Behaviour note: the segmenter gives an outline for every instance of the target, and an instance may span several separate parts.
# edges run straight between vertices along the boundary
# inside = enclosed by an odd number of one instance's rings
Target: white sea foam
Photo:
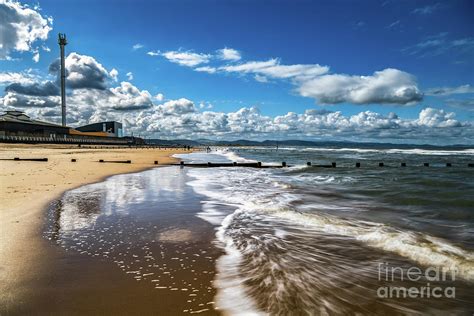
[[[228,215],[223,221],[216,235],[219,241],[223,243],[226,255],[220,257],[217,262],[217,269],[219,274],[215,281],[215,285],[219,290],[216,296],[216,306],[221,310],[232,315],[243,316],[251,316],[266,315],[266,313],[259,311],[251,297],[246,292],[244,285],[245,278],[241,276],[239,268],[242,259],[242,255],[239,250],[235,247],[232,238],[226,234],[226,230],[232,221],[234,217],[239,211]]]
[[[214,153],[219,154],[225,157],[231,162],[242,162],[240,163],[249,162],[257,162],[254,160],[252,160],[244,158],[240,156],[234,152],[230,150],[225,149],[223,150],[217,151]]]
[[[437,149],[428,149],[414,148],[410,149],[396,148],[383,149],[385,148],[348,148],[350,147],[342,148],[318,147],[279,147],[278,150],[281,151],[295,151],[318,152],[338,152],[345,153],[343,152],[352,153],[377,153],[400,154],[428,155],[474,155],[474,149],[472,148],[465,149],[459,150]],[[249,149],[265,151],[273,151],[276,149],[272,147],[254,146],[256,147],[249,147]]]
[[[211,201],[204,201],[202,207],[202,211],[197,214],[198,217],[214,225],[220,225],[223,221],[225,217],[225,213],[221,212],[219,208],[219,207],[215,205],[216,204]]]
[[[253,160],[251,160],[241,157],[234,152],[228,149],[223,148],[225,149],[221,149],[207,153],[208,152],[197,152],[186,154],[174,154],[173,157],[178,158],[191,163],[203,163],[212,162],[217,163],[238,162],[242,163],[249,162],[256,162]]]
[[[320,151],[323,152],[345,152],[368,153],[377,153],[400,154],[428,155],[474,155],[474,149],[454,150],[440,150],[420,149],[416,148],[412,149],[375,149],[353,148],[329,148],[311,147],[302,149],[303,151],[314,152]],[[292,149],[295,150],[295,148]]]

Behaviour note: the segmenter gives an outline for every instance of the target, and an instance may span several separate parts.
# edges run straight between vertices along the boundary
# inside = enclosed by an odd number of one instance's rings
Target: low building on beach
[[[76,128],[77,131],[84,132],[90,132],[95,133],[93,132],[105,133],[106,136],[113,137],[123,137],[123,128],[122,123],[121,123],[114,121],[110,121],[106,122],[103,122],[95,123],[79,127]]]
[[[23,112],[15,110],[7,111],[4,114],[0,115],[0,136],[35,136],[52,138],[61,137],[69,134],[69,127],[67,127],[47,122],[32,119]]]
[[[98,144],[102,143],[113,144],[135,144],[135,142],[123,137],[123,128],[121,123],[113,121],[103,122],[91,124],[75,128],[32,119],[22,111],[14,110],[9,110],[0,116],[0,141],[10,142],[57,143],[91,143]]]

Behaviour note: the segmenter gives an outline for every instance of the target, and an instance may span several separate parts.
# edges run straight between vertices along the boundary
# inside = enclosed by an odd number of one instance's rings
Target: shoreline
[[[0,206],[0,266],[0,311],[8,313],[14,311],[33,290],[28,286],[30,282],[45,272],[52,259],[48,254],[46,241],[41,237],[45,214],[53,201],[61,197],[65,192],[85,185],[104,181],[114,175],[138,172],[158,167],[154,163],[154,159],[164,164],[178,161],[172,154],[187,152],[182,149],[138,149],[130,148],[110,149],[81,149],[76,146],[50,145],[0,144],[0,158],[11,158],[19,156],[36,158],[49,157],[49,162],[23,162],[3,160],[0,166],[0,187],[2,194],[2,202]],[[132,159],[132,164],[100,164],[96,162],[100,159],[121,159]],[[75,158],[78,162],[71,162],[71,158]]]

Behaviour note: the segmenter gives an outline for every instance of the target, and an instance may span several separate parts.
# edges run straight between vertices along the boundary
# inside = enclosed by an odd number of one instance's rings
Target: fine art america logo
[[[378,280],[385,284],[377,289],[377,297],[382,298],[450,298],[454,299],[456,294],[454,286],[450,286],[456,279],[457,269],[448,269],[441,267],[428,267],[423,269],[417,266],[407,267],[392,266],[385,262],[378,265]]]

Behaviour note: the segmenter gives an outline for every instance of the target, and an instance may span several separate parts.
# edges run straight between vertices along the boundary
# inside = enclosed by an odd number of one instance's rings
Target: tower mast
[[[64,53],[64,46],[67,45],[66,35],[64,34],[59,33],[58,36],[58,42],[60,47],[61,71],[61,99],[62,121],[62,126],[66,126],[66,86],[65,88],[66,82],[65,60]]]

